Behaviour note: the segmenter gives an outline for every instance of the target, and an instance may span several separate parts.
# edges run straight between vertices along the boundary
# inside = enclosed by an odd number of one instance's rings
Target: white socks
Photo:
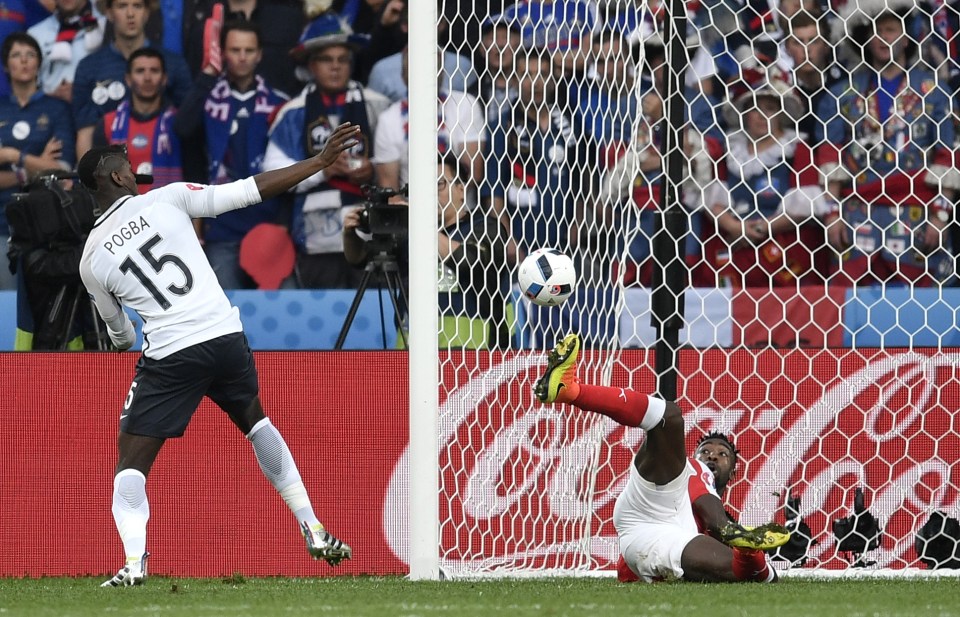
[[[263,473],[279,493],[300,523],[306,522],[310,525],[319,524],[293,458],[283,438],[267,417],[256,424],[246,436],[253,446],[254,452]]]
[[[299,522],[311,525],[319,524],[292,456],[282,437],[266,417],[256,424],[247,436],[252,445],[261,470],[282,497]],[[146,529],[150,513],[145,487],[146,479],[142,472],[132,469],[125,469],[116,474],[113,485],[112,513],[122,542],[127,561],[140,560],[146,550]]]
[[[666,400],[651,395],[647,395],[648,401],[647,409],[641,422],[640,427],[645,431],[649,431],[658,426],[661,422],[665,413],[666,407]]]
[[[145,486],[146,478],[141,472],[133,469],[126,469],[121,471],[115,476],[113,494],[112,511],[123,546],[125,555],[128,561],[141,559],[145,551],[146,537],[146,526],[150,515]]]

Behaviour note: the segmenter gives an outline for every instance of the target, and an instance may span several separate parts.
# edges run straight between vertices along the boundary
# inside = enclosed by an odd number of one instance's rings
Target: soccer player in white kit
[[[204,395],[221,407],[251,443],[262,472],[278,491],[298,521],[310,555],[334,565],[352,556],[351,548],[328,532],[316,517],[297,468],[285,441],[264,413],[260,402],[256,367],[243,330],[238,309],[230,305],[198,241],[191,219],[216,215],[255,204],[282,193],[334,163],[342,152],[355,144],[360,129],[346,122],[331,132],[321,153],[289,166],[216,187],[177,182],[138,196],[136,179],[122,144],[89,151],[78,164],[78,175],[103,211],[87,238],[79,271],[115,346],[124,351],[135,343],[135,328],[120,306],[129,306],[143,318],[144,347],[121,413],[112,510],[126,556],[125,566],[102,586],[140,585],[146,578],[146,532],[149,510],[145,486],[148,473],[166,439],[181,436]]]
[[[534,387],[539,400],[550,403],[567,403],[584,410],[603,414],[624,425],[643,428],[647,435],[629,470],[629,481],[615,503],[614,522],[619,538],[621,556],[618,566],[618,579],[624,582],[681,579],[692,581],[734,582],[739,581],[775,582],[778,576],[761,550],[774,548],[787,542],[790,536],[782,526],[771,524],[752,529],[744,528],[730,518],[720,498],[736,469],[737,452],[732,442],[720,433],[709,433],[700,440],[693,458],[686,455],[684,423],[680,410],[674,403],[625,388],[581,384],[576,374],[581,339],[575,334],[569,334],[550,352],[546,371]]]

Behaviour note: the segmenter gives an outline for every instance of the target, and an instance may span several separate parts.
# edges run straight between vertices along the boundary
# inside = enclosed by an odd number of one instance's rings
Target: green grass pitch
[[[883,617],[889,616],[932,617],[960,616],[960,579],[918,580],[785,580],[775,586],[751,584],[721,585],[674,583],[621,585],[612,579],[562,579],[412,582],[399,577],[341,577],[308,579],[274,578],[245,579],[237,576],[226,579],[191,579],[152,577],[144,587],[121,589],[99,589],[100,578],[0,579],[0,617],[54,617],[115,616],[200,617],[204,616],[253,617],[315,615],[426,617],[430,616],[485,617],[505,616],[644,617],[804,616]]]

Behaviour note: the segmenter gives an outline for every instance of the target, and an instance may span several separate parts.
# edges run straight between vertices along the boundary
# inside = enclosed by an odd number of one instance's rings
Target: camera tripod
[[[365,271],[339,334],[334,349],[338,350],[342,348],[359,306],[372,278],[376,272],[381,274],[388,290],[395,314],[395,319],[399,322],[403,315],[398,300],[402,300],[404,311],[408,306],[407,298],[395,256],[386,250],[380,250],[371,256],[365,267]],[[383,309],[383,302],[382,295],[378,294],[380,305],[381,331],[384,350],[386,348],[386,327]],[[406,349],[407,341],[406,334],[401,326],[396,329]],[[383,289],[378,282],[378,290]]]
[[[101,327],[101,322],[93,301],[87,297],[87,293],[82,285],[76,286],[64,285],[53,299],[53,306],[42,324],[35,324],[36,328],[33,343],[33,350],[63,351],[68,349],[71,341],[78,337],[82,339],[84,349],[104,351],[110,348],[107,334]],[[82,315],[85,310],[90,312],[86,315]]]

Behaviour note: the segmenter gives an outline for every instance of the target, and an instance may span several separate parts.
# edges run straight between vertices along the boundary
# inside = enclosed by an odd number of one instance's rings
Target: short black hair
[[[522,39],[523,37],[522,25],[519,24],[517,20],[504,18],[498,14],[483,21],[480,28],[481,35],[488,32],[501,28],[507,30],[509,34],[514,34],[518,36]]]
[[[597,46],[606,43],[618,42],[619,47],[619,55],[623,60],[629,64],[636,64],[642,59],[643,51],[643,47],[640,43],[633,42],[621,33],[611,28],[605,28],[594,34],[592,38],[592,45]]]
[[[516,62],[521,60],[525,65],[534,64],[546,65],[553,68],[553,53],[548,49],[544,47],[532,46],[527,46],[515,51],[514,57]]]
[[[714,440],[723,442],[731,451],[734,457],[734,463],[738,462],[739,452],[735,446],[731,436],[715,431],[711,431],[711,432],[704,434],[699,440],[697,444],[697,449],[707,441]]]
[[[257,45],[258,49],[262,49],[262,35],[260,27],[254,22],[243,19],[236,18],[228,21],[223,26],[220,39],[221,49],[225,49],[227,36],[231,31],[245,32],[254,34],[257,40]]]
[[[445,152],[447,153],[438,154],[438,164],[449,170],[455,182],[460,184],[464,184],[463,173],[459,159],[452,152]]]
[[[879,22],[883,20],[894,19],[899,22],[906,37],[904,48],[908,66],[915,60],[918,49],[917,41],[913,37],[907,36],[909,32],[908,21],[916,6],[907,5],[900,7],[885,7],[877,15],[869,16],[864,22],[853,26],[847,40],[854,50],[859,52],[863,60],[867,64],[872,65],[874,60],[873,53],[869,46],[869,41],[876,35]]]
[[[143,0],[144,6],[148,11],[152,11],[154,7],[153,6],[153,0]],[[112,7],[112,5],[115,0],[104,0],[104,7],[108,9]]]
[[[112,157],[119,156],[126,159],[127,153],[126,144],[116,144],[108,146],[90,149],[81,159],[77,166],[77,170],[78,178],[85,187],[91,191],[98,191],[98,184],[96,178],[96,174],[99,167],[104,160]]]
[[[15,32],[10,34],[4,39],[0,56],[2,59],[2,67],[6,72],[7,63],[14,44],[21,44],[30,46],[34,49],[41,64],[43,60],[43,55],[39,44],[34,37],[23,32]]]
[[[829,41],[830,37],[830,24],[826,17],[816,12],[812,12],[802,9],[790,17],[788,23],[787,34],[792,35],[795,30],[811,26],[816,26],[821,37]]]
[[[166,66],[164,57],[162,53],[156,49],[151,47],[143,47],[133,51],[127,60],[125,74],[131,74],[134,61],[142,57],[155,58],[160,61],[161,69],[164,74],[166,73]]]

